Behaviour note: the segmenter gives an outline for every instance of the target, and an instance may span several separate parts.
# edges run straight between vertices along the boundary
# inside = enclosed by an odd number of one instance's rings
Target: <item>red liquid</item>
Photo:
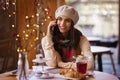
[[[87,69],[87,63],[77,62],[77,71],[81,73],[85,74]]]

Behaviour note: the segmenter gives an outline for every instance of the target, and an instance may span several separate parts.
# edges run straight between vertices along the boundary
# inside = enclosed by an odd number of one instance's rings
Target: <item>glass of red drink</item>
[[[87,58],[85,57],[77,57],[76,61],[77,71],[80,73],[85,74],[87,70]]]

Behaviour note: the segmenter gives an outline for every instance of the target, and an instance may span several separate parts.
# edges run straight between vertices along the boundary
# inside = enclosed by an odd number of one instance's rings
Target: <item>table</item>
[[[110,57],[112,64],[114,72],[115,75],[116,73],[116,71],[114,63],[112,56],[112,54],[110,48],[102,46],[91,46],[91,50],[94,56],[96,56],[97,54],[98,58],[98,69],[99,71],[103,71],[102,62],[102,55],[105,54],[109,54],[110,56]]]
[[[88,36],[87,38],[91,45],[99,45],[103,46],[116,48],[118,43],[118,38],[116,37],[106,38],[93,36]]]
[[[94,76],[92,77],[87,77],[87,79],[85,80],[119,80],[117,77],[111,74],[110,74],[103,72],[98,71],[94,71]],[[7,73],[1,74],[0,75],[0,80],[17,80],[16,77],[16,76],[9,75],[11,74],[8,72]],[[67,80],[59,77],[57,77],[50,79],[37,79],[39,78],[36,79],[32,77],[28,80]],[[54,74],[52,75],[57,76],[59,74]]]
[[[88,36],[87,39],[90,41],[100,41],[101,39],[101,37],[97,37],[91,36],[92,37]]]
[[[100,43],[101,37],[96,37],[92,36],[91,38],[90,36],[88,37],[87,38],[91,45],[98,45]]]

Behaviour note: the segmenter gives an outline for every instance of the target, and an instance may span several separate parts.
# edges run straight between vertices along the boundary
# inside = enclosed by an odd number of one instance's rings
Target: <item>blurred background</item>
[[[119,18],[118,15],[119,17],[119,3],[118,1],[120,0],[65,0],[66,2],[66,4],[73,6],[79,13],[80,18],[76,26],[76,28],[80,29],[86,36],[98,36],[107,38],[114,37],[118,37],[118,32],[119,26],[118,22]]]

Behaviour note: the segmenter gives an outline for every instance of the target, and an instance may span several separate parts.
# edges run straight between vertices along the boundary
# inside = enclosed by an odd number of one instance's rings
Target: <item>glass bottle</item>
[[[21,80],[22,72],[22,67],[23,63],[22,62],[22,53],[19,53],[18,62],[17,66],[18,64],[17,68],[17,76],[18,80]]]
[[[25,60],[25,73],[28,78],[29,72],[29,65],[27,52],[24,52]]]
[[[27,78],[29,74],[29,65],[27,57],[27,52],[22,52],[24,53],[19,53],[18,66],[17,72],[18,70],[17,75],[18,80],[27,80]]]

